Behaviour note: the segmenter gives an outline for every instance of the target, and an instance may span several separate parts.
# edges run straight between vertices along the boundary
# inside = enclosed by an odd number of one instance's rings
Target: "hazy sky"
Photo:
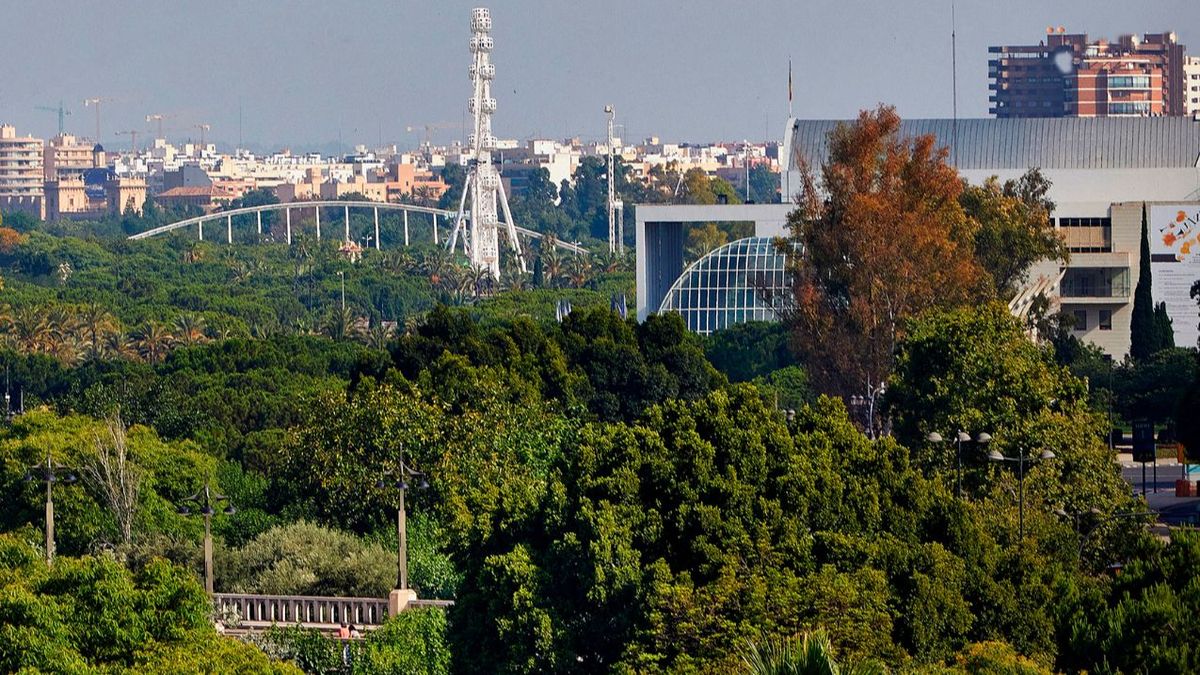
[[[197,137],[196,123],[210,123],[209,137],[224,145],[238,142],[240,104],[245,142],[267,148],[386,142],[412,146],[424,135],[406,128],[438,123],[434,141],[458,139],[469,92],[469,11],[477,2],[454,0],[401,0],[105,1],[6,0],[0,30],[0,119],[43,138],[56,132],[56,115],[34,109],[63,100],[71,111],[67,131],[94,136],[94,109],[81,105],[86,97],[112,98],[101,106],[102,142],[128,145],[116,130],[150,130],[146,114],[165,113],[168,138]],[[793,58],[796,115],[815,118],[843,118],[881,102],[893,103],[906,118],[951,115],[950,1],[618,0],[493,0],[498,137],[600,137],[604,132],[603,104],[612,102],[630,140],[654,135],[677,142],[780,138],[786,110],[787,61]],[[963,117],[987,116],[987,45],[1035,43],[1051,24],[1101,37],[1173,30],[1200,55],[1200,1],[1106,2],[1071,0],[960,0],[957,4],[959,111]]]

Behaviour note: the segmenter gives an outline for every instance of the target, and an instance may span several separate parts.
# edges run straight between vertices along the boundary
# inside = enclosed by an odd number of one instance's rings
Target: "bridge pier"
[[[198,229],[199,241],[203,241],[204,239],[203,225],[203,221],[198,221]]]
[[[403,214],[403,220],[404,242],[405,247],[409,246],[409,212],[406,210],[402,212]]]
[[[438,230],[437,221],[437,213],[432,214],[433,230],[433,238],[436,246],[439,242]]]
[[[378,251],[381,248],[380,239],[379,208],[377,207],[373,209],[374,213],[374,235],[375,247]],[[405,211],[405,216],[407,216],[407,211]]]
[[[351,241],[350,232],[349,207],[345,205],[344,210],[344,219],[345,239],[346,243]]]
[[[232,245],[232,216],[227,216],[227,243]]]
[[[319,243],[321,237],[320,220],[320,206],[315,207],[316,221],[316,239]]]
[[[286,236],[287,244],[291,246],[292,240],[291,218],[290,215],[291,211],[290,208],[285,208]]]
[[[262,233],[262,210],[256,212],[257,220],[257,231],[260,236]]]

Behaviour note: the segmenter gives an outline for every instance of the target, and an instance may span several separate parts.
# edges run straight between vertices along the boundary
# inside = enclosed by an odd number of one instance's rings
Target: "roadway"
[[[1160,521],[1173,525],[1189,523],[1195,523],[1200,516],[1200,498],[1189,497],[1181,498],[1175,496],[1175,481],[1184,477],[1184,468],[1174,460],[1158,460],[1157,465],[1157,473],[1153,463],[1146,463],[1143,482],[1143,465],[1132,461],[1129,454],[1119,455],[1122,476],[1134,489],[1135,494],[1144,495],[1148,507],[1160,514]],[[1194,471],[1190,479],[1195,480],[1199,477]]]

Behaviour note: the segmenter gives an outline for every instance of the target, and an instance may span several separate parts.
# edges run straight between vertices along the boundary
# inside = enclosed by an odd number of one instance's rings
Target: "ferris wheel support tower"
[[[491,157],[498,144],[492,130],[492,114],[496,111],[497,103],[491,92],[491,82],[495,75],[495,66],[490,63],[490,54],[495,45],[490,33],[492,22],[488,8],[474,8],[472,12],[470,49],[474,60],[468,71],[473,85],[473,94],[468,103],[468,110],[473,116],[472,132],[468,138],[468,172],[449,249],[454,250],[461,233],[464,247],[473,265],[488,269],[494,278],[500,277],[499,248],[499,209],[503,211],[508,242],[522,272],[526,271],[516,230],[499,172]]]

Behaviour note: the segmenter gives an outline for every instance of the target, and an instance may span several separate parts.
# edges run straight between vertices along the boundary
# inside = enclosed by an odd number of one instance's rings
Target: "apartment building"
[[[1172,116],[1187,115],[1188,93],[1184,77],[1185,49],[1171,32],[1121,36],[1115,43],[1104,40],[1091,41],[1087,34],[1069,34],[1061,27],[1047,30],[1046,38],[1037,45],[989,46],[990,113],[999,118]]]
[[[30,137],[18,137],[14,126],[8,125],[0,125],[0,212],[21,212],[40,218],[44,218],[43,179],[42,159],[44,144],[43,140]]]
[[[1185,82],[1186,108],[1186,114],[1200,119],[1200,57],[1186,57],[1183,69]]]

